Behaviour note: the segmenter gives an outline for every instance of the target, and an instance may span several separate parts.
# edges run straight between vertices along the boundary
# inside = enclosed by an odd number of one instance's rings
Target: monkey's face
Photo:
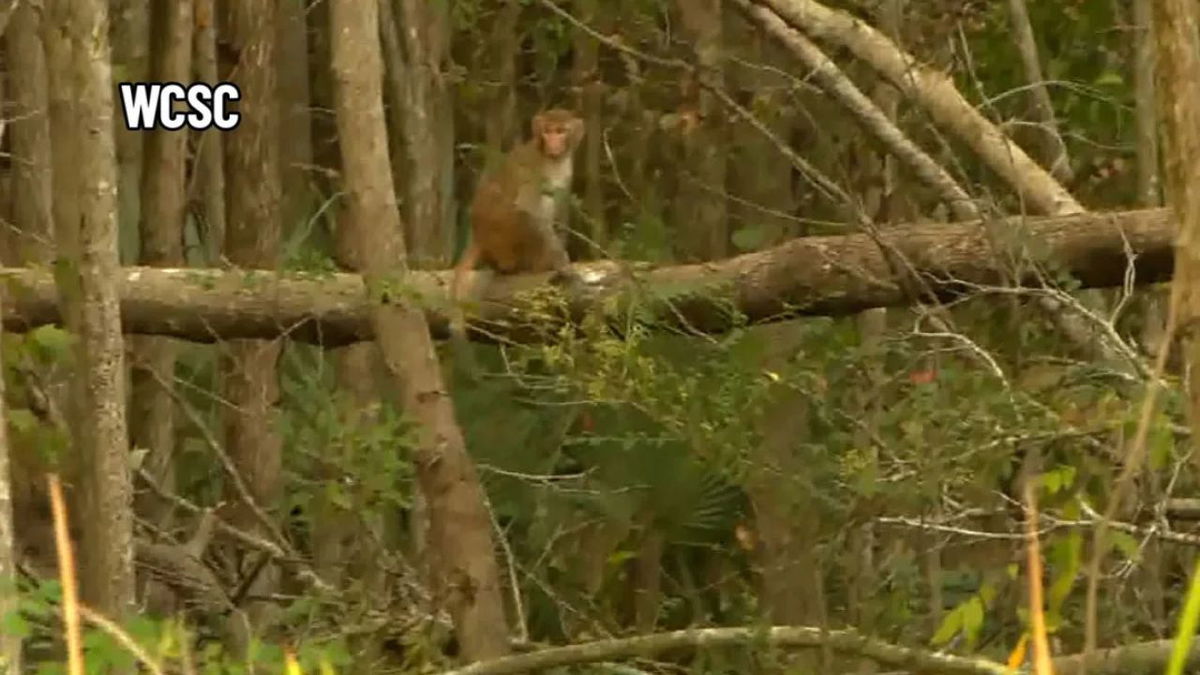
[[[553,123],[544,126],[541,131],[541,144],[544,155],[553,159],[558,159],[568,152],[571,144],[571,134],[567,124]]]
[[[534,116],[532,120],[533,139],[543,157],[553,160],[564,159],[572,154],[583,135],[583,121],[568,111],[560,109],[553,109]]]

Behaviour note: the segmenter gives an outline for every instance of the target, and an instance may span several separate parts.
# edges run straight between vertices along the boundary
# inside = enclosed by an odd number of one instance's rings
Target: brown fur
[[[554,232],[553,224],[562,218],[563,200],[544,195],[544,190],[567,191],[571,188],[573,154],[584,134],[583,121],[567,110],[551,109],[534,116],[532,123],[532,138],[509,152],[497,168],[482,175],[470,208],[472,239],[455,268],[451,291],[452,300],[461,301],[464,276],[482,262],[501,274],[545,272],[553,270],[565,275],[571,274],[563,240]]]

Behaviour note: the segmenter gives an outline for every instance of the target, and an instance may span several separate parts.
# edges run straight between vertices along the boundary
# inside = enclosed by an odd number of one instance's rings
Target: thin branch
[[[760,628],[745,627],[693,629],[623,638],[611,639],[545,649],[472,664],[457,670],[447,671],[442,675],[508,675],[565,666],[638,657],[651,657],[664,652],[682,649],[714,648],[766,644],[774,647],[811,648],[827,646],[835,650],[866,657],[886,665],[914,670],[967,675],[1009,675],[1006,666],[984,659],[958,656],[899,646],[863,636],[851,630],[828,631],[815,627],[791,626],[775,626]]]

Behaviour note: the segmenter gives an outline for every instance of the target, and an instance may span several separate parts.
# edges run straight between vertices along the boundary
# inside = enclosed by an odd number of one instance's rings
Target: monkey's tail
[[[449,324],[451,365],[454,372],[472,382],[477,382],[480,378],[480,371],[474,353],[474,348],[467,335],[467,326],[465,314],[460,306],[454,308]]]

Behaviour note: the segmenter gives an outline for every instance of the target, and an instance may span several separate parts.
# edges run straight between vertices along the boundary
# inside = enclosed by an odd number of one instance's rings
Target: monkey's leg
[[[478,381],[478,368],[467,335],[466,317],[463,307],[463,293],[466,274],[473,271],[482,258],[482,249],[476,241],[472,241],[464,252],[461,260],[455,267],[451,285],[451,300],[449,329],[450,337],[450,351],[452,358],[452,367],[471,381]],[[475,296],[474,290],[476,285],[472,285],[470,296]]]
[[[572,267],[563,239],[551,219],[534,217],[529,219],[530,224],[534,231],[540,254],[540,259],[537,265],[537,271],[554,271],[550,281],[555,284],[566,284],[573,293],[582,284],[582,280]]]

